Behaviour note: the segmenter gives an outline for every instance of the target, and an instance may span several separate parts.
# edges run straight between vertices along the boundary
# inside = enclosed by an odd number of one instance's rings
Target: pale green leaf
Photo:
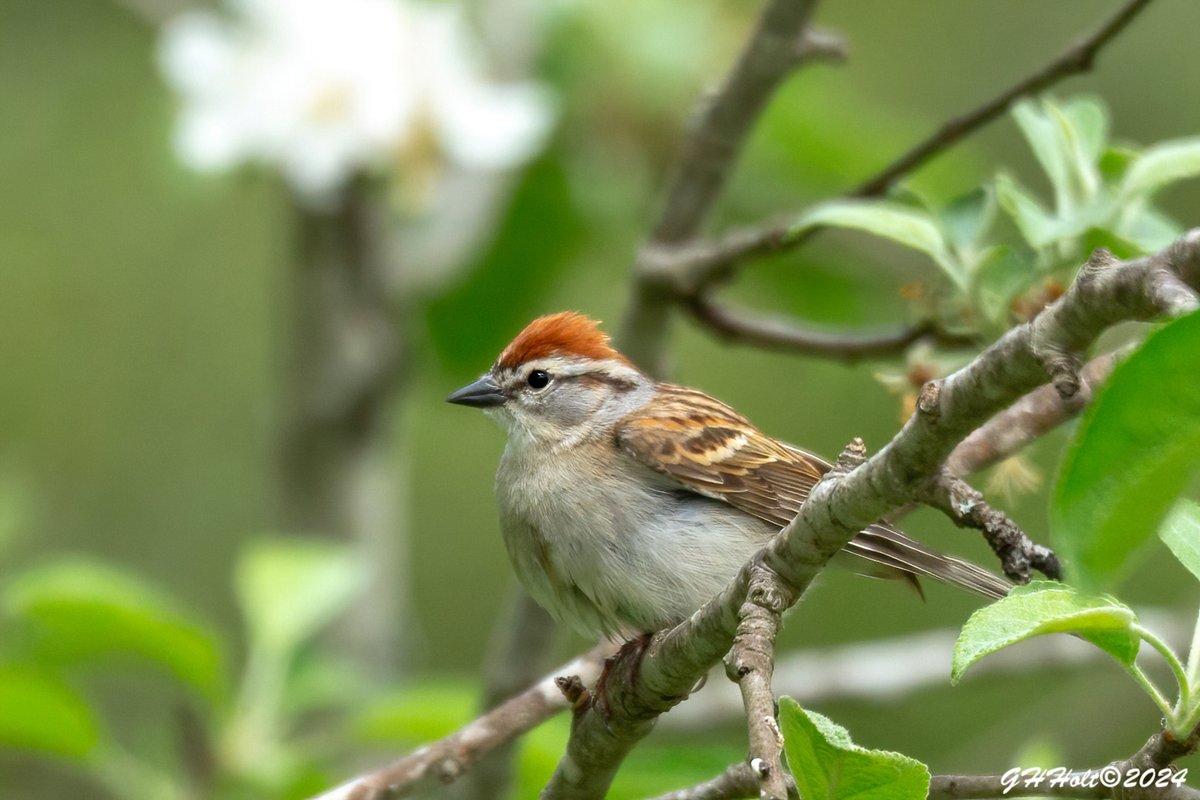
[[[1182,226],[1164,213],[1144,204],[1134,204],[1136,207],[1133,213],[1129,213],[1119,229],[1120,235],[1137,245],[1142,253],[1156,252],[1170,245],[1182,232]]]
[[[479,701],[477,688],[472,682],[447,679],[424,679],[399,690],[377,698],[366,704],[350,725],[354,739],[367,744],[390,743],[413,743],[437,739],[447,735],[472,718]]]
[[[1070,181],[1070,155],[1067,151],[1060,127],[1045,109],[1044,105],[1031,100],[1024,100],[1014,106],[1012,114],[1035,156],[1045,172],[1054,190],[1058,208],[1063,209],[1069,205],[1071,196]]]
[[[1053,499],[1051,516],[1056,546],[1072,581],[1092,590],[1110,585],[1129,569],[1144,542],[1151,536],[1192,475],[1200,468],[1200,382],[1197,378],[1196,354],[1200,352],[1200,311],[1174,321],[1155,333],[1118,368],[1086,413],[1062,464]]]
[[[805,710],[790,697],[782,697],[779,704],[779,719],[784,738],[787,760],[802,800],[840,800],[847,797],[856,800],[924,800],[928,793],[930,778],[928,768],[919,761],[895,752],[866,749],[854,744],[846,730],[819,713]]]
[[[4,664],[0,669],[0,748],[14,748],[37,751],[69,759],[82,759],[92,752],[99,739],[97,725],[90,710],[82,698],[64,684],[31,667]]]
[[[806,213],[792,226],[791,235],[797,235],[812,228],[826,226],[858,229],[925,253],[940,267],[953,282],[961,288],[965,288],[965,276],[963,267],[951,253],[935,219],[925,212],[889,201],[832,201],[817,206]]]
[[[1047,110],[1058,126],[1064,145],[1072,186],[1080,189],[1076,199],[1085,202],[1095,196],[1101,185],[1098,164],[1107,135],[1107,112],[1097,101],[1087,98],[1075,98],[1064,105],[1047,104]]]
[[[1149,195],[1175,182],[1200,176],[1200,137],[1192,137],[1157,144],[1145,150],[1128,169],[1121,187],[1121,195],[1128,200],[1141,195]]]
[[[1090,165],[1097,165],[1105,153],[1109,132],[1109,114],[1104,104],[1095,97],[1078,96],[1070,99],[1061,106],[1062,115],[1070,124],[1073,145],[1077,148],[1077,156]]]
[[[995,215],[995,201],[992,192],[986,187],[982,187],[954,200],[941,209],[939,216],[945,236],[951,245],[960,250],[966,250],[974,246],[985,233]]]
[[[8,586],[3,596],[5,612],[23,621],[29,632],[32,646],[40,660],[58,663],[82,663],[104,658],[131,656],[152,662],[213,698],[222,689],[222,660],[214,633],[177,609],[174,600],[132,576],[105,565],[73,559],[27,571]]]
[[[1038,276],[1036,260],[1030,253],[1007,245],[995,245],[983,253],[972,276],[976,306],[983,311],[989,323],[995,325],[1005,322],[1008,318],[1013,298],[1032,283]]]
[[[287,653],[302,644],[344,611],[365,586],[366,566],[345,546],[314,540],[287,539],[262,542],[252,545],[239,560],[236,577],[237,595],[254,642],[276,653]]]
[[[1034,248],[1042,248],[1059,237],[1059,227],[1056,219],[1049,214],[1034,197],[1011,177],[1002,173],[995,178],[996,197],[1001,208],[1008,213],[1027,242]]]
[[[1136,160],[1140,154],[1137,150],[1126,147],[1110,147],[1104,151],[1099,160],[1098,164],[1101,174],[1106,181],[1115,184],[1120,182],[1126,174],[1129,168]]]
[[[1132,628],[1137,619],[1133,611],[1111,597],[1085,594],[1064,584],[1042,581],[1016,587],[1005,597],[974,612],[961,631],[954,649],[951,681],[957,683],[967,668],[982,657],[1008,646],[1035,636],[1051,633],[1071,633],[1092,642],[1123,664],[1132,664],[1137,654],[1140,640]]]
[[[1159,529],[1159,536],[1177,558],[1196,578],[1200,580],[1200,505],[1193,501],[1184,499],[1176,505]]]
[[[1084,234],[1083,241],[1083,252],[1090,253],[1099,248],[1104,248],[1108,250],[1119,259],[1131,259],[1143,254],[1143,250],[1138,244],[1123,237],[1106,228],[1093,227],[1088,229]]]

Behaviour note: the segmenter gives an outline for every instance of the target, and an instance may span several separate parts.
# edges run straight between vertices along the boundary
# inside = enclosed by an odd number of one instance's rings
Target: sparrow
[[[534,319],[502,352],[482,378],[448,396],[448,402],[481,408],[507,430],[507,443],[498,468],[495,487],[504,543],[518,578],[537,603],[580,633],[618,639],[640,636],[679,624],[721,591],[754,554],[791,520],[831,464],[813,454],[765,435],[731,407],[701,391],[655,380],[614,349],[596,322],[577,312],[564,312]],[[928,548],[881,521],[858,534],[843,549],[895,577],[929,577],[993,598],[1005,596],[1011,584],[979,567]]]

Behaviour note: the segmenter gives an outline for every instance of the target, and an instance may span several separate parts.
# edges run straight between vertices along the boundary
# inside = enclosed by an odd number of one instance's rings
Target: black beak
[[[459,389],[453,393],[447,398],[447,402],[468,406],[484,408],[495,407],[503,404],[507,399],[499,387],[490,376],[486,375],[475,382]]]

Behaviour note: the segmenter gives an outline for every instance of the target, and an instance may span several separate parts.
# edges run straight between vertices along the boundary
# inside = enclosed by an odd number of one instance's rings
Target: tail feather
[[[924,576],[995,599],[1004,597],[1012,587],[1011,583],[974,564],[938,552],[910,538],[896,529],[881,523],[870,526],[847,544],[845,551],[902,573],[900,577]]]

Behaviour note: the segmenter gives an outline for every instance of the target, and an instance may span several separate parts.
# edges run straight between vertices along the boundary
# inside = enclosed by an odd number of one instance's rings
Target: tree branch
[[[557,632],[553,619],[520,587],[514,584],[510,591],[509,607],[495,626],[485,662],[484,687],[482,711],[489,711],[533,684],[550,665],[549,661]],[[452,796],[460,800],[497,800],[508,795],[512,782],[516,742],[514,738],[497,745],[479,760],[456,787]]]
[[[557,684],[558,676],[570,674],[590,683],[598,679],[603,659],[614,650],[608,643],[596,647],[546,676],[533,686],[479,717],[449,736],[428,745],[380,769],[354,779],[319,796],[316,800],[388,800],[409,794],[430,783],[451,783],[493,749],[520,736],[571,705]]]
[[[929,800],[971,800],[977,798],[1039,796],[1123,800],[1200,800],[1200,791],[1186,786],[1144,787],[1136,780],[1146,773],[1171,769],[1174,761],[1195,751],[1200,743],[1200,726],[1197,726],[1185,740],[1177,740],[1164,731],[1155,734],[1130,758],[1097,768],[1069,773],[1075,780],[1067,779],[1056,785],[1047,780],[1036,786],[1019,781],[1008,790],[1003,776],[934,776],[931,781]],[[1100,780],[1087,780],[1094,776],[1098,778],[1107,772],[1109,776],[1118,776],[1122,785],[1128,775],[1134,778],[1135,787],[1105,786]]]
[[[1021,450],[1033,441],[1079,413],[1095,388],[1105,382],[1118,362],[1128,351],[1123,349],[1101,355],[1087,363],[1080,371],[1081,391],[1072,402],[1065,401],[1052,386],[1047,385],[1032,391],[972,433],[958,445],[947,460],[946,468],[953,475],[964,476],[991,466]]]
[[[847,197],[861,198],[881,195],[902,178],[990,122],[1010,108],[1017,100],[1044,90],[1068,77],[1090,70],[1099,52],[1130,24],[1152,0],[1130,0],[1091,34],[1069,48],[1057,58],[967,113],[943,123],[936,131],[854,189],[846,193]],[[797,245],[806,239],[811,230],[798,236],[790,233],[796,215],[792,213],[762,225],[731,230],[712,242],[693,243],[674,253],[664,249],[656,254],[657,273],[671,275],[675,286],[701,287],[724,274],[736,262]]]
[[[912,172],[971,133],[987,124],[1005,112],[1019,99],[1036,94],[1066,78],[1091,70],[1098,52],[1116,37],[1152,0],[1130,0],[1093,32],[1069,48],[1053,61],[1004,90],[996,96],[964,114],[943,123],[937,131],[902,155],[878,173],[849,193],[853,197],[868,197],[882,195],[900,178]]]
[[[751,766],[745,762],[739,762],[729,766],[718,776],[708,781],[661,795],[651,800],[737,800],[741,798],[759,798],[759,787],[758,780]],[[785,776],[790,797],[796,796],[794,783],[789,776]]]
[[[975,343],[973,338],[949,335],[929,322],[889,331],[865,333],[839,333],[803,329],[786,322],[751,316],[714,302],[707,297],[695,296],[685,300],[685,307],[697,322],[723,339],[765,349],[785,351],[824,357],[849,363],[868,358],[901,354],[916,341],[927,338],[949,347]]]
[[[1055,580],[1061,579],[1061,567],[1057,558],[1051,550],[1035,543],[1006,515],[990,506],[980,493],[961,479],[944,471],[931,479],[920,495],[921,501],[942,511],[959,527],[968,527],[980,530],[996,555],[1000,558],[1003,570],[1010,579],[1018,583],[1028,583],[1032,568]]]
[[[739,762],[729,766],[726,770],[716,777],[706,782],[658,796],[652,800],[733,800],[758,797],[759,787],[758,780],[750,765],[745,762]]]
[[[1093,777],[1098,774],[1098,770],[1074,771],[1060,777],[1061,783],[1051,785],[1048,779],[1039,786],[1017,784],[1008,789],[1003,775],[973,776],[944,775],[932,777],[928,796],[929,800],[987,800],[1004,797],[1041,797],[1080,798],[1084,800],[1126,800],[1139,795],[1121,794],[1102,785],[1091,785]],[[1171,786],[1141,796],[1151,797],[1155,800],[1200,800],[1200,792],[1187,786],[1178,787]]]
[[[662,349],[672,298],[654,274],[653,261],[645,253],[691,239],[699,232],[715,199],[722,190],[749,131],[778,85],[803,61],[814,53],[814,35],[806,31],[816,0],[769,0],[737,61],[718,92],[710,99],[703,99],[679,155],[660,216],[635,267],[631,294],[619,339],[625,354],[652,373],[662,375]]]
[[[776,636],[783,611],[797,600],[779,578],[759,563],[752,567],[746,599],[739,612],[740,620],[730,653],[726,657],[727,676],[739,685],[746,714],[749,738],[749,766],[763,800],[786,800],[788,792],[786,776],[782,762],[783,736],[777,721],[772,679]]]
[[[711,665],[731,646],[754,566],[760,564],[770,569],[799,596],[829,560],[858,531],[919,494],[923,485],[940,471],[944,460],[961,440],[999,411],[1051,377],[1061,396],[1079,384],[1072,366],[1080,363],[1079,356],[1106,328],[1119,322],[1182,314],[1200,307],[1194,289],[1200,285],[1200,228],[1159,253],[1120,264],[1104,249],[1094,253],[1063,297],[1042,311],[1035,319],[1011,330],[960,371],[924,386],[914,414],[892,441],[864,464],[861,442],[852,445],[811,493],[797,515],[721,593],[680,626],[655,636],[639,665],[628,659],[618,659],[609,683],[610,721],[589,710],[576,716],[566,752],[544,794],[554,798],[602,797],[627,752],[650,730],[656,717],[681,700]]]

